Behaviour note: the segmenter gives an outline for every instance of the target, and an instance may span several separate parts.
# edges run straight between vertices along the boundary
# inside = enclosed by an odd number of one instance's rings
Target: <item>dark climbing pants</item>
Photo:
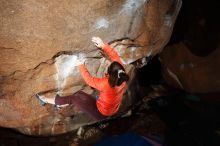
[[[94,118],[99,120],[105,118],[98,110],[96,104],[96,98],[82,91],[79,91],[73,94],[73,95],[61,97],[57,96],[55,99],[55,104],[58,105],[64,105],[66,104],[73,105],[79,108],[80,110],[80,111],[84,112],[88,114]]]

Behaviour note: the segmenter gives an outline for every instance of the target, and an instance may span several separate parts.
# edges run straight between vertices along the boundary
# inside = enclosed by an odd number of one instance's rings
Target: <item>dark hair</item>
[[[119,86],[125,81],[128,81],[129,80],[129,76],[125,73],[125,70],[123,66],[119,63],[115,61],[114,62],[113,61],[109,67],[108,66],[108,71],[109,77],[108,81],[111,87],[115,87],[116,85]]]

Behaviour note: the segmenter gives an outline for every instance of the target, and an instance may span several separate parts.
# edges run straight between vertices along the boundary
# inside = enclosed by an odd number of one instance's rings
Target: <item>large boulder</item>
[[[163,67],[163,75],[167,83],[172,86],[192,93],[210,93],[219,92],[220,90],[220,76],[219,78],[220,71],[219,67],[220,61],[219,56],[220,58],[220,49],[219,47],[211,53],[209,55],[201,57],[196,55],[192,53],[188,47],[183,43],[181,42],[182,43],[175,44],[171,46],[166,47],[160,55],[160,59]]]
[[[28,1],[10,0],[0,0],[0,74],[0,126],[13,128],[18,130],[23,133],[31,135],[50,135],[62,133],[76,129],[80,126],[94,122],[83,113],[70,106],[58,111],[49,105],[41,107],[34,96],[37,92],[49,97],[58,94],[62,96],[69,95],[79,90],[83,90],[87,93],[92,94],[94,90],[86,86],[74,62],[80,53],[86,53],[88,58],[87,66],[92,75],[100,77],[105,73],[109,62],[92,44],[90,40],[92,36],[100,36],[105,41],[110,43],[117,51],[126,67],[127,72],[132,73],[134,67],[129,64],[139,59],[154,55],[160,52],[169,40],[175,20],[181,6],[181,0],[119,0],[115,1],[107,0],[94,0],[86,2],[76,0],[48,1],[26,0]],[[136,98],[128,96],[132,94],[126,94],[126,98]],[[132,105],[131,102],[122,106]]]
[[[218,8],[219,4],[216,0],[207,4],[207,1],[196,0],[194,1],[186,0],[182,8],[178,17],[170,43],[165,48],[160,55],[161,62],[163,67],[163,75],[167,83],[172,86],[192,93],[201,95],[202,94],[208,99],[214,99],[214,97],[219,100],[220,82],[220,71],[219,67],[220,61],[220,33],[219,29],[220,21],[215,17],[217,13],[220,13]]]

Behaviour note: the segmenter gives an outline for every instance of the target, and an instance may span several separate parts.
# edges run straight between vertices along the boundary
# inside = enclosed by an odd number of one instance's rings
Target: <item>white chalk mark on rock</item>
[[[109,26],[109,21],[105,18],[101,18],[97,20],[96,25],[96,29],[104,28],[108,28]]]
[[[69,75],[75,73],[72,71],[74,71],[73,69],[75,68],[77,60],[78,57],[75,55],[62,55],[57,58],[56,59],[56,64],[55,62],[59,75],[62,76],[64,78],[68,77]]]
[[[136,47],[132,47],[131,50],[133,52],[138,48]]]
[[[173,19],[171,15],[165,15],[164,22],[165,25],[169,27],[171,27],[173,23]]]
[[[70,76],[71,75],[76,75],[78,73],[77,64],[77,60],[78,56],[76,55],[62,55],[56,58],[56,60],[55,65],[57,70],[57,74],[56,78],[55,78],[57,82],[57,86],[58,90],[62,90],[66,83],[66,78]]]
[[[135,11],[141,7],[147,0],[127,0],[125,4],[124,4],[122,9],[120,13],[125,13]]]

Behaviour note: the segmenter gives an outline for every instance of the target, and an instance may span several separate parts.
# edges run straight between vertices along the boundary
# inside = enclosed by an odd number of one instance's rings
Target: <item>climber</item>
[[[118,110],[120,106],[122,99],[122,97],[125,91],[126,83],[129,79],[129,77],[126,73],[121,61],[118,55],[115,50],[108,45],[108,44],[103,42],[101,38],[97,37],[92,37],[92,41],[96,47],[100,48],[108,55],[112,62],[108,68],[107,74],[102,78],[100,78],[92,77],[84,64],[85,64],[86,58],[85,56],[79,58],[77,62],[77,65],[83,78],[88,85],[96,89],[100,92],[100,96],[96,96],[96,105],[98,110],[102,115],[106,116],[110,116],[116,113]],[[59,106],[63,106],[70,105],[72,100],[68,98],[72,96],[69,96],[69,97],[65,99],[65,97],[58,97],[48,98],[41,96],[37,94],[36,96],[43,104],[46,103],[55,104]]]

